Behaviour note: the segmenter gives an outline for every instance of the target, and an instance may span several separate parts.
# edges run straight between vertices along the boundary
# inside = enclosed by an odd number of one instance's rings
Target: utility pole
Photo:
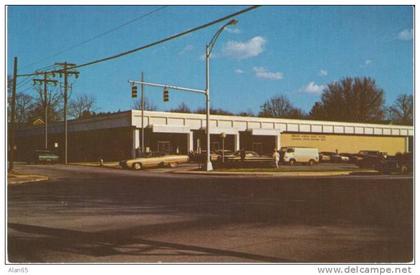
[[[12,99],[11,108],[10,135],[9,145],[10,147],[9,170],[9,171],[13,171],[14,166],[15,150],[15,122],[16,100],[16,91],[17,69],[18,61],[17,57],[14,57],[13,79],[12,86]]]
[[[141,87],[141,108],[142,112],[141,127],[141,147],[142,157],[144,154],[144,118],[144,85],[142,82]],[[141,81],[144,82],[144,74],[142,71],[141,77]]]
[[[48,99],[48,94],[47,87],[49,83],[51,83],[55,85],[59,82],[56,80],[52,80],[48,79],[48,74],[49,73],[45,72],[43,73],[44,77],[43,79],[33,79],[33,83],[35,84],[37,83],[42,84],[43,82],[43,91],[44,95],[43,97],[44,117],[44,126],[45,124],[44,131],[44,136],[45,146],[44,144],[45,149],[48,149],[48,108],[49,104]]]
[[[64,164],[67,164],[68,143],[67,114],[68,89],[68,75],[74,75],[77,79],[79,75],[79,72],[75,70],[71,70],[71,68],[76,66],[76,64],[69,63],[65,62],[62,63],[55,63],[55,65],[61,66],[63,69],[59,71],[60,77],[64,76],[64,129]]]
[[[166,95],[168,94],[168,89],[172,89],[181,91],[192,92],[201,94],[205,95],[206,101],[206,135],[207,139],[206,166],[206,171],[212,171],[213,167],[211,162],[210,151],[210,132],[211,134],[210,127],[210,60],[212,49],[213,49],[218,38],[225,28],[230,25],[234,25],[239,21],[232,19],[218,30],[211,39],[210,43],[206,45],[205,58],[206,56],[206,86],[204,90],[187,88],[178,86],[167,85],[158,83],[152,83],[143,81],[138,81],[128,80],[133,85],[138,84],[155,87],[159,87],[163,88],[164,96],[164,101],[167,101]]]

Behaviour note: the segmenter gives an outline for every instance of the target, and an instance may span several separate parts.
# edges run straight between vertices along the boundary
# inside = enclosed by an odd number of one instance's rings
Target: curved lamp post
[[[214,35],[210,41],[206,46],[206,54],[205,52],[206,60],[206,90],[205,88],[206,96],[206,125],[207,153],[206,151],[207,156],[206,171],[212,171],[213,169],[210,156],[210,125],[209,121],[210,111],[210,59],[211,53],[219,36],[226,27],[230,25],[234,25],[238,22],[236,19],[232,19],[227,23],[220,28]]]

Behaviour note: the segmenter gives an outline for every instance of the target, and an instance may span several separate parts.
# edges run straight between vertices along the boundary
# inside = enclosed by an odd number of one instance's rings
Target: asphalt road
[[[146,171],[130,171],[111,169],[56,165],[50,166],[33,166],[17,166],[24,172],[48,175],[51,180],[7,187],[8,203],[7,249],[9,262],[90,263],[223,262],[329,263],[338,262],[367,263],[411,262],[413,253],[413,181],[411,177],[395,176],[353,176],[310,178],[296,178],[177,175],[156,170]]]

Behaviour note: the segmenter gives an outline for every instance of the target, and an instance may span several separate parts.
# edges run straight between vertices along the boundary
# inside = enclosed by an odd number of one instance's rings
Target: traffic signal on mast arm
[[[168,88],[165,87],[163,91],[163,100],[164,102],[168,102],[169,100],[169,92]]]
[[[131,96],[132,98],[136,98],[137,96],[137,86],[133,85],[131,88]]]

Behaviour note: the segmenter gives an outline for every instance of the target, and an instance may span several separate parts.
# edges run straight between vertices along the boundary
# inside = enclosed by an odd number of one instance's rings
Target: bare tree
[[[23,92],[19,92],[17,93],[16,94],[16,99],[15,120],[17,124],[24,124],[28,122],[29,120],[30,114],[34,107],[34,101],[33,97],[27,94],[21,93]],[[8,119],[10,122],[11,110],[12,99],[10,95],[8,98]]]
[[[337,121],[362,122],[381,122],[384,118],[384,94],[383,90],[377,87],[374,79],[363,77],[365,78],[345,78],[339,81],[333,82],[327,85],[321,97],[321,101],[315,103],[310,112],[309,117],[313,119],[317,119]]]
[[[259,117],[273,117],[294,118],[301,118],[305,116],[303,111],[297,108],[292,105],[287,97],[282,95],[278,96],[274,96],[265,102],[260,108]]]
[[[44,93],[42,87],[35,87],[35,91],[37,95],[34,99],[34,107],[30,111],[27,118],[31,121],[38,119],[44,119],[44,107],[46,103],[48,107],[47,109],[48,113],[48,121],[58,121],[62,119],[62,106],[63,98],[62,93],[56,92],[56,90],[49,90],[47,94],[47,99],[44,98]]]
[[[30,95],[20,92],[16,94],[16,122],[19,124],[24,124],[28,122],[29,120],[30,114],[34,107],[34,98]]]
[[[78,96],[74,99],[70,100],[69,107],[69,114],[74,118],[78,119],[92,116],[96,110],[96,99],[94,96],[90,95],[83,94]]]
[[[256,116],[250,108],[249,108],[245,111],[239,112],[238,115],[240,116],[244,116],[251,117]]]
[[[210,113],[214,115],[228,115],[230,116],[235,115],[232,112],[225,110],[221,108],[210,108]],[[197,108],[194,113],[206,114],[206,108]]]
[[[191,109],[186,105],[187,104],[183,102],[181,103],[175,108],[169,110],[170,112],[187,113],[191,113]]]
[[[149,111],[153,111],[157,110],[156,104],[155,106],[151,100],[149,100],[145,95],[144,98],[144,109]],[[132,108],[137,110],[141,110],[141,98],[137,100],[136,100],[132,106]]]
[[[395,123],[407,125],[413,125],[413,96],[411,95],[401,94],[403,95],[399,95],[392,105],[388,108],[388,116],[391,121]]]

